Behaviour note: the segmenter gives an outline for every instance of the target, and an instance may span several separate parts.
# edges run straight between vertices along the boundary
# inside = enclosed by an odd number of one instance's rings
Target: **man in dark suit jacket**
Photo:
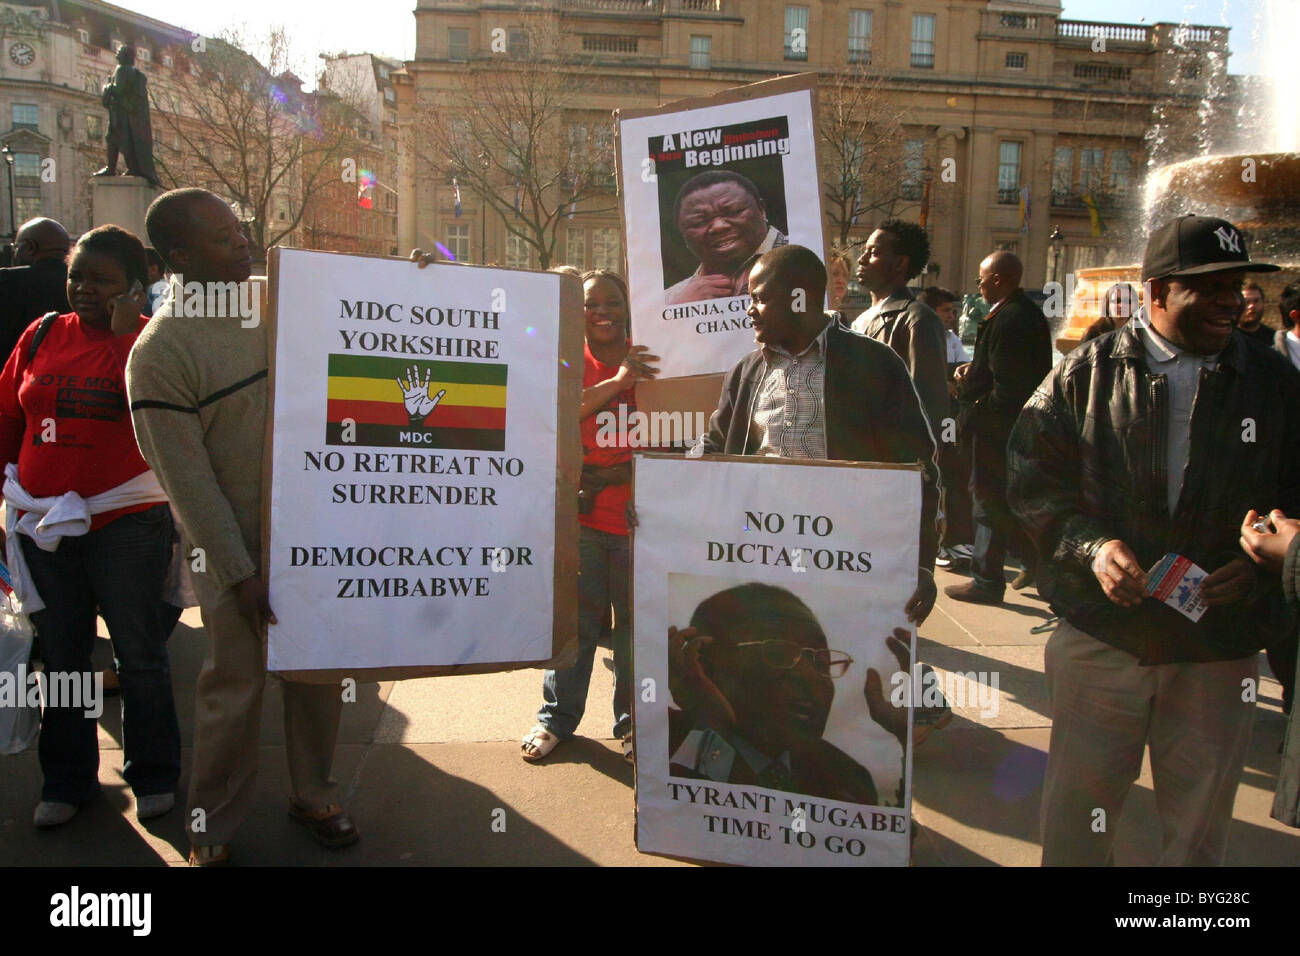
[[[23,224],[15,236],[14,267],[0,269],[0,362],[6,360],[24,330],[34,321],[50,311],[65,313],[71,311],[66,295],[67,277],[66,259],[70,243],[65,229],[55,220],[39,217]]]
[[[748,278],[752,303],[748,312],[759,348],[745,357],[726,376],[719,403],[703,441],[703,451],[710,454],[759,455],[869,462],[922,463],[923,473],[918,586],[906,609],[909,617],[919,624],[931,610],[936,592],[931,570],[937,549],[938,471],[934,461],[935,445],[907,368],[889,347],[843,328],[833,315],[822,312],[827,277],[825,268],[813,251],[793,244],[776,248],[759,258]]]
[[[947,586],[945,593],[954,600],[990,604],[1001,604],[1005,588],[1003,566],[1008,544],[1025,560],[1026,571],[1011,585],[1018,589],[1033,582],[1036,557],[1032,546],[1007,504],[1007,442],[1020,411],[1052,367],[1050,330],[1045,316],[1020,288],[1023,268],[1017,256],[1003,249],[987,257],[980,265],[979,293],[992,307],[978,329],[973,361],[955,371],[961,405],[959,432],[971,450],[971,483],[975,536],[971,583]]]

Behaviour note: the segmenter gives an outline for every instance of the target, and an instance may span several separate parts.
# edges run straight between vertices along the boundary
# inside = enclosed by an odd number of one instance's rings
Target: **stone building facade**
[[[925,279],[971,292],[980,259],[995,247],[1014,249],[1026,263],[1026,285],[1033,286],[1083,267],[1127,260],[1139,249],[1140,191],[1151,152],[1190,153],[1191,145],[1169,139],[1204,137],[1226,89],[1227,30],[1219,27],[1098,23],[1068,19],[1056,0],[590,0],[418,0],[416,53],[399,94],[408,131],[398,245],[430,248],[439,241],[473,261],[518,262],[496,216],[480,217],[475,196],[463,195],[463,216],[454,217],[450,185],[440,170],[422,168],[409,148],[422,108],[452,86],[467,63],[491,59],[493,30],[516,35],[540,15],[555,23],[569,53],[599,80],[585,103],[594,122],[607,122],[610,109],[653,106],[783,74],[813,72],[828,76],[854,63],[881,81],[904,110],[906,177],[899,214],[916,220],[927,181],[938,213],[929,216],[933,266]],[[622,262],[618,214],[586,215],[581,207],[564,232],[561,260],[588,267]],[[866,237],[874,224],[865,216],[852,231],[855,241]],[[1054,249],[1050,237],[1057,226],[1063,238]],[[1028,195],[1027,224],[1020,208]]]

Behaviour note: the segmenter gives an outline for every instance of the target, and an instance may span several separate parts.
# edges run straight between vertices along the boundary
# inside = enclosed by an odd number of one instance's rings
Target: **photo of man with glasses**
[[[761,787],[849,803],[880,805],[877,789],[869,770],[823,737],[840,682],[853,664],[853,656],[830,646],[818,618],[800,598],[782,587],[747,582],[710,595],[697,606],[686,629],[668,629],[669,683],[676,709],[669,709],[669,775]],[[872,716],[885,711],[879,674],[862,689]]]

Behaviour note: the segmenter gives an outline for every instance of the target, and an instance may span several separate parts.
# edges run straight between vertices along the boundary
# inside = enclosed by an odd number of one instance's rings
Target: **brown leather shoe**
[[[360,834],[353,822],[343,809],[336,804],[331,804],[317,811],[311,811],[295,802],[290,802],[289,813],[291,818],[307,827],[312,837],[318,844],[330,848],[340,848],[354,844],[359,840]]]
[[[1003,601],[1003,596],[971,581],[956,585],[945,586],[945,594],[953,600],[971,603],[991,605],[1000,605]]]

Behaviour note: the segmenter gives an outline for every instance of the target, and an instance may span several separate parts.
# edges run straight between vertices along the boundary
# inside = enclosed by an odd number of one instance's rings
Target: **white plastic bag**
[[[28,749],[36,740],[39,732],[41,712],[40,700],[32,700],[31,688],[37,683],[29,677],[30,669],[29,661],[34,635],[32,627],[26,615],[13,613],[7,598],[0,594],[0,754],[13,755]]]

